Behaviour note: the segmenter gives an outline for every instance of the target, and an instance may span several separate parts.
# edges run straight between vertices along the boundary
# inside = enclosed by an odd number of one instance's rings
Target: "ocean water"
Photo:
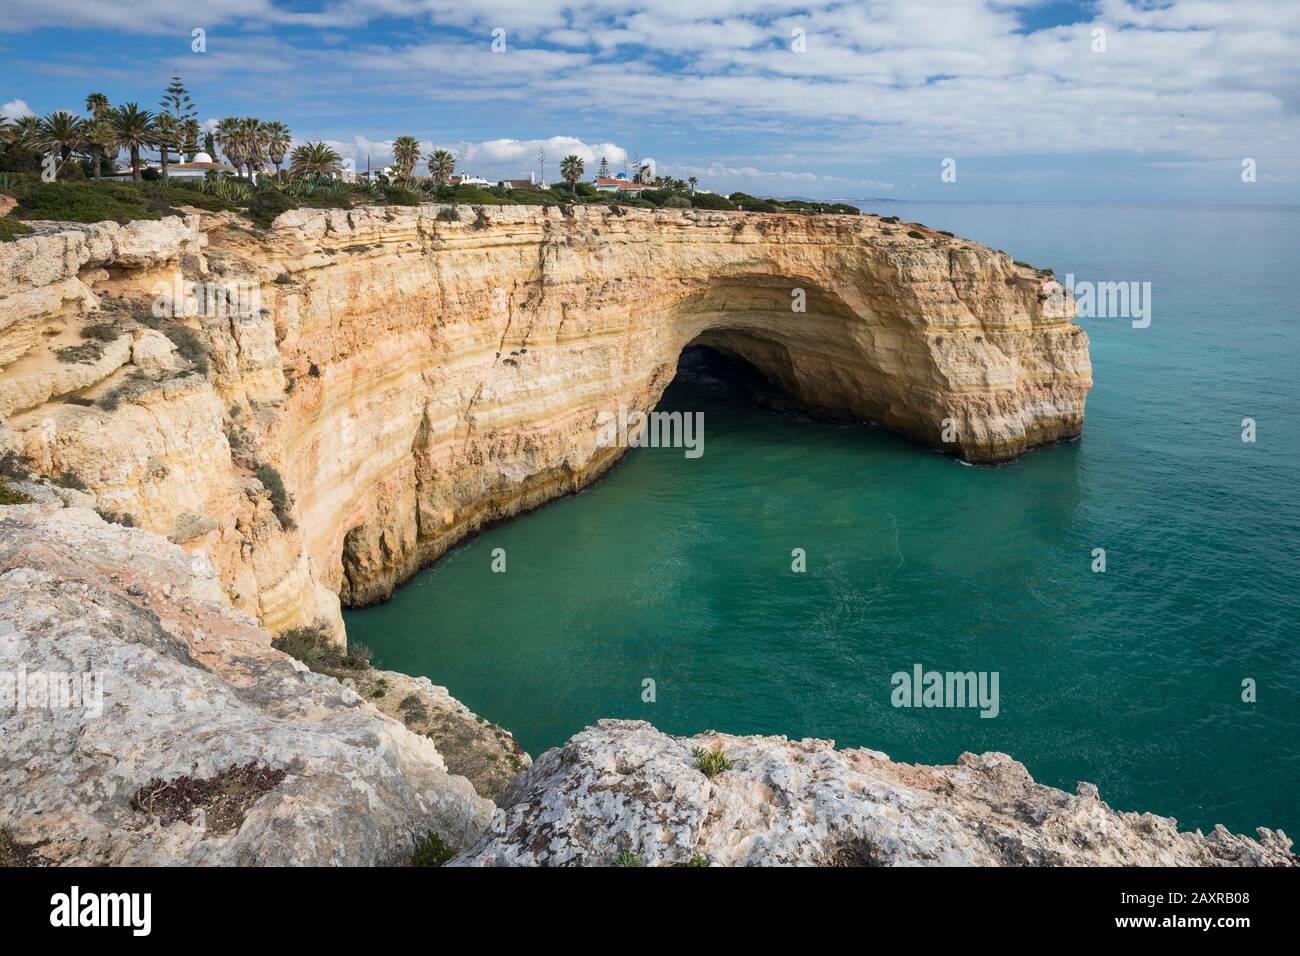
[[[896,204],[872,210],[956,232],[1079,280],[1151,282],[1152,324],[1136,330],[1127,319],[1087,318],[1095,377],[1083,437],[996,468],[967,467],[883,430],[764,412],[722,382],[685,373],[669,388],[662,407],[705,412],[705,454],[694,461],[671,449],[637,449],[603,483],[477,537],[413,579],[387,605],[346,613],[350,637],[370,644],[383,666],[430,677],[539,754],[600,717],[644,718],[671,733],[721,731],[829,738],[912,762],[951,763],[964,751],[1003,750],[1023,762],[1038,781],[1071,790],[1086,779],[1115,807],[1175,816],[1184,828],[1271,826],[1300,839],[1300,318],[1295,292],[1300,254],[1300,209],[1293,207]],[[973,708],[895,708],[890,675],[917,665],[936,670],[998,672],[999,714],[990,720]],[[494,548],[506,549],[507,573],[491,573]],[[790,570],[795,547],[807,551],[806,573]],[[1106,549],[1107,571],[1093,573],[1093,549]],[[1246,416],[1256,421],[1256,442],[1241,441]],[[655,680],[656,701],[641,700],[646,678]],[[1254,704],[1241,699],[1247,678],[1257,687]]]

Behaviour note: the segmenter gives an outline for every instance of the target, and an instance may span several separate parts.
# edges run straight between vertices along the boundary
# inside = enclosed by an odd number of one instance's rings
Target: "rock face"
[[[623,451],[598,442],[600,416],[651,409],[672,377],[682,348],[701,343],[748,362],[799,405],[816,413],[877,422],[974,462],[997,462],[1080,432],[1091,377],[1086,334],[1071,323],[1072,303],[1050,299],[1051,278],[970,241],[876,218],[574,208],[423,206],[289,212],[264,232],[216,215],[121,226],[54,228],[0,247],[0,461],[61,480],[92,496],[101,512],[124,516],[210,559],[230,600],[274,632],[325,621],[343,638],[338,604],[382,601],[404,579],[483,526],[579,489],[604,473]],[[153,303],[176,301],[180,279],[237,289],[252,308],[159,318]]]
[[[157,535],[106,523],[88,509],[40,503],[0,509],[0,852],[34,864],[152,864],[380,865],[406,862],[420,839],[433,830],[451,847],[464,847],[480,833],[493,808],[463,777],[449,775],[434,742],[384,715],[333,678],[315,674],[270,646],[270,635],[230,605],[206,557],[187,554]]]
[[[831,741],[703,734],[691,739],[671,738],[644,722],[604,720],[543,755],[510,786],[484,837],[452,863],[464,866],[609,865],[629,853],[645,865],[866,865],[1079,865],[1197,866],[1292,865],[1291,842],[1282,832],[1260,829],[1258,842],[1218,827],[1208,836],[1178,831],[1174,819],[1111,810],[1090,784],[1080,783],[1076,796],[1034,782],[1023,765],[1002,753],[963,754],[955,766],[906,765],[873,750],[835,750]],[[693,767],[692,749],[720,750],[735,766],[709,778]]]

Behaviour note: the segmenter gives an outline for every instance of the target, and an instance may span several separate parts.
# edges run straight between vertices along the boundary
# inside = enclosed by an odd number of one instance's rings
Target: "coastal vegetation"
[[[272,647],[299,660],[314,672],[332,676],[340,680],[361,675],[370,670],[370,652],[364,644],[353,642],[345,649],[334,643],[326,631],[319,627],[301,627],[289,631],[272,641]]]
[[[692,755],[695,759],[692,766],[710,778],[724,772],[734,769],[734,764],[721,749],[706,750],[696,746],[692,751]]]

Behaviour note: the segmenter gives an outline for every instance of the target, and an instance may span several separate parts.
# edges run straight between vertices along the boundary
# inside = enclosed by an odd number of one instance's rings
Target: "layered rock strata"
[[[687,345],[704,344],[746,361],[801,406],[818,414],[876,422],[973,462],[997,462],[1080,432],[1091,377],[1086,336],[1071,320],[1072,304],[1051,297],[1052,278],[981,245],[926,229],[867,217],[765,215],[679,210],[423,206],[289,212],[264,232],[222,215],[82,227],[40,226],[40,234],[0,245],[0,452],[11,466],[60,480],[107,514],[162,534],[210,559],[229,598],[274,632],[320,622],[342,635],[339,605],[383,601],[401,581],[475,531],[587,485],[613,465],[623,450],[600,444],[600,416],[653,409]],[[178,278],[238,289],[257,304],[239,314],[154,316],[154,299],[174,300]]]

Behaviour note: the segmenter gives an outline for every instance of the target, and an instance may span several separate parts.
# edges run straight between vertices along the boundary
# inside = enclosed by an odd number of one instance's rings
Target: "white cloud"
[[[14,99],[0,105],[0,115],[11,121],[22,117],[35,115],[33,111],[23,99]]]
[[[381,120],[356,104],[357,89],[391,110],[430,102],[474,111],[475,129],[510,131],[518,111],[526,111],[530,127],[569,127],[599,139],[605,129],[731,130],[788,157],[775,162],[728,158],[713,175],[751,184],[786,181],[822,190],[883,190],[891,183],[841,175],[889,157],[971,157],[1109,153],[1172,162],[1214,161],[1201,167],[1206,178],[1231,172],[1231,160],[1250,155],[1277,176],[1300,173],[1300,72],[1300,4],[1261,0],[1099,0],[1084,7],[1085,22],[1025,33],[1024,10],[1036,4],[1009,0],[655,0],[495,0],[489,5],[450,0],[329,0],[315,12],[299,12],[276,0],[212,0],[204,6],[210,53],[165,64],[251,103],[247,111],[273,116],[284,102],[301,116],[326,118],[339,136],[339,118],[372,132]],[[4,28],[99,26],[137,32],[189,30],[194,16],[173,0],[141,0],[129,6],[80,0],[8,0]],[[454,144],[482,176],[527,175],[541,141],[504,139]],[[403,17],[414,40],[379,44],[371,31],[364,42],[318,42],[214,28],[296,24],[336,38],[351,26]],[[549,166],[571,151],[592,163],[604,148],[619,149],[618,169],[627,153],[612,145],[556,136],[546,140]],[[507,53],[491,53],[491,30],[506,30]],[[1091,52],[1094,26],[1106,29],[1106,52]],[[711,158],[692,162],[678,149],[681,168],[712,169]],[[665,172],[673,163],[662,138],[653,141]],[[791,50],[791,32],[804,30],[805,52]],[[391,132],[422,132],[403,117]],[[310,119],[294,123],[306,134]]]

